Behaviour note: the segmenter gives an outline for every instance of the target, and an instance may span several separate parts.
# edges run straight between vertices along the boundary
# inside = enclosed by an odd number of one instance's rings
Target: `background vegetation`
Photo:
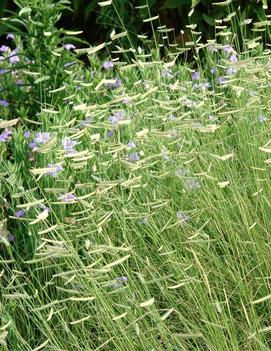
[[[150,30],[150,26],[143,22],[143,19],[147,18],[149,14],[153,16],[159,14],[161,23],[169,28],[174,28],[175,31],[173,36],[177,42],[182,43],[189,38],[186,26],[191,23],[197,23],[197,30],[202,32],[205,39],[213,37],[215,21],[224,18],[228,13],[232,13],[239,8],[239,20],[250,18],[254,20],[262,20],[267,12],[262,8],[267,6],[267,0],[236,0],[228,1],[228,6],[220,6],[219,3],[227,3],[227,1],[191,0],[147,0],[114,0],[114,6],[107,6],[103,7],[99,6],[100,0],[70,0],[72,11],[64,11],[61,20],[57,25],[70,29],[79,29],[84,31],[83,37],[90,43],[100,43],[109,39],[112,28],[118,29],[123,29],[121,23],[125,24],[125,29],[128,30],[135,41],[138,33],[147,33],[151,38],[153,34]],[[0,17],[8,10],[14,10],[18,9],[16,0],[2,0],[0,6]],[[194,9],[193,13],[189,18],[188,15],[193,7]],[[180,34],[181,29],[185,32],[184,36]],[[0,28],[0,34],[5,28]],[[116,8],[118,15],[116,17]]]

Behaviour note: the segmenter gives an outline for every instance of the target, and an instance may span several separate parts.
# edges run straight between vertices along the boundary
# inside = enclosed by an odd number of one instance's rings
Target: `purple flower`
[[[136,144],[132,141],[131,141],[126,145],[130,148],[136,148]]]
[[[34,142],[38,144],[42,144],[46,143],[50,140],[51,136],[52,135],[48,132],[39,132],[37,133],[36,133],[35,137]]]
[[[57,177],[59,173],[63,171],[64,169],[61,165],[57,164],[53,164],[49,163],[47,167],[52,169],[45,174],[53,177]]]
[[[0,100],[0,106],[4,107],[8,107],[9,106],[9,102],[6,100]]]
[[[200,77],[200,73],[197,71],[195,71],[192,75],[192,80],[198,80]]]
[[[76,196],[72,194],[68,193],[69,194],[63,194],[58,197],[58,199],[64,202],[72,202],[76,200]]]
[[[0,142],[5,142],[9,140],[11,135],[12,135],[12,131],[8,130],[4,130],[0,135]]]
[[[33,151],[37,150],[38,146],[37,143],[33,142],[30,142],[28,145],[29,148]]]
[[[5,59],[4,56],[0,56],[0,61],[3,61]]]
[[[24,135],[26,139],[29,139],[31,135],[31,133],[28,129],[27,131],[25,131]]]
[[[128,277],[124,276],[121,276],[116,278],[117,281],[122,283],[125,284],[128,282]]]
[[[9,32],[6,36],[7,41],[9,39],[10,39],[14,40],[15,38],[14,34],[10,33]]]
[[[136,152],[134,152],[130,154],[127,158],[128,161],[131,162],[135,163],[135,162],[139,161],[140,157],[138,153]]]
[[[267,119],[266,116],[262,115],[260,115],[258,116],[258,120],[261,124],[262,123],[266,122]]]
[[[232,54],[229,59],[232,63],[237,63],[238,61],[237,55],[236,54]]]
[[[224,45],[223,51],[228,54],[230,54],[234,52],[233,46],[232,48],[230,45],[226,45],[225,47]]]
[[[217,80],[219,84],[226,84],[227,82],[226,78],[223,76],[218,77],[218,80]]]
[[[207,47],[210,52],[213,53],[219,51],[212,45],[210,45]]]
[[[10,63],[15,64],[13,63],[18,63],[20,60],[19,56],[17,55],[18,51],[18,49],[14,49],[11,53],[11,56],[10,54],[9,59]]]
[[[108,118],[109,122],[111,122],[113,125],[118,123],[119,121],[124,119],[125,115],[126,114],[122,111],[118,111],[116,112]]]
[[[226,73],[226,74],[231,76],[232,75],[233,75],[237,73],[237,69],[236,68],[231,66],[232,67],[227,68]]]
[[[64,44],[64,46],[63,46],[65,50],[69,50],[67,51],[74,49],[76,49],[75,45],[71,44]]]
[[[113,132],[114,131],[111,130],[107,131],[106,136],[106,138],[109,138],[113,136]]]
[[[79,143],[75,140],[73,140],[69,138],[65,137],[62,141],[62,146],[65,151],[70,154],[70,153],[74,153],[75,151],[74,147]]]
[[[25,217],[26,213],[24,210],[17,210],[19,211],[15,212],[15,216],[18,218],[20,218]]]
[[[107,86],[109,89],[115,89],[121,86],[122,86],[123,83],[122,82],[120,78],[115,78],[115,82],[113,83],[107,83],[106,87]]]
[[[176,216],[179,221],[181,225],[186,225],[189,220],[190,220],[190,216],[189,216],[183,212],[180,211],[176,213]]]
[[[3,44],[0,48],[0,52],[8,52],[10,48],[8,46],[4,45]]]
[[[104,62],[102,66],[105,70],[108,70],[114,67],[114,65],[112,61],[110,60],[105,62]]]

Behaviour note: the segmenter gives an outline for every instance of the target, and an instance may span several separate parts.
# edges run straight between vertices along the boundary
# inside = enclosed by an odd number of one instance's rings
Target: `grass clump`
[[[176,48],[175,56],[170,50],[166,61],[154,56],[145,49],[130,49],[134,56],[129,63],[120,58],[101,62],[96,55],[100,48],[77,49],[72,46],[64,47],[63,31],[47,47],[48,62],[53,59],[55,72],[47,73],[48,66],[44,60],[21,66],[22,60],[31,60],[27,46],[36,35],[34,31],[21,46],[20,32],[6,40],[14,40],[2,53],[1,68],[4,72],[0,122],[1,264],[1,326],[0,343],[4,350],[175,350],[268,350],[270,346],[270,295],[269,278],[271,274],[270,256],[270,93],[270,51],[261,47],[259,39],[247,42],[247,50],[241,54],[232,44],[232,34],[227,34],[223,40],[202,45],[197,41],[191,49],[197,55],[198,69],[176,60],[184,50]],[[90,59],[90,68],[86,68],[76,57],[85,51]],[[21,59],[10,61],[15,42]],[[38,10],[29,3],[30,10],[21,11],[21,15]],[[117,52],[125,55],[128,49],[117,46]],[[16,84],[19,78],[28,84]]]

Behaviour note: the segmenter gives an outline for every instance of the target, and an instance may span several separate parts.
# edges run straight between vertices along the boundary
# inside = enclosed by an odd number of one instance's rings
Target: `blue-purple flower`
[[[19,210],[15,212],[15,217],[20,218],[21,218],[25,217],[26,213],[24,210]]]
[[[123,84],[121,79],[119,78],[115,78],[115,81],[112,83],[107,83],[106,86],[110,89],[114,89],[119,88]]]
[[[116,112],[112,115],[108,117],[109,122],[114,125],[118,123],[119,121],[124,119],[125,115],[124,111],[118,111]]]
[[[109,60],[109,61],[104,62],[102,66],[105,70],[109,70],[113,68],[114,66],[113,61]]]
[[[140,157],[138,153],[139,152],[133,152],[127,156],[127,160],[130,162],[134,163],[138,161],[139,161]]]
[[[227,83],[227,81],[225,77],[224,76],[220,76],[220,78],[219,76],[217,80],[218,82],[218,83],[222,85]]]
[[[14,40],[15,38],[14,34],[10,33],[9,32],[6,36],[7,41],[9,39],[10,39]]]
[[[74,147],[79,143],[75,140],[73,140],[67,137],[65,137],[62,141],[62,146],[65,151],[69,154],[74,153],[75,151]]]
[[[131,141],[128,141],[130,142],[126,145],[130,148],[136,148],[136,146],[135,142]]]
[[[65,194],[63,194],[58,197],[58,198],[60,201],[65,202],[67,203],[76,201],[77,197],[73,194],[69,193]]]
[[[200,77],[200,73],[197,71],[195,71],[192,75],[192,80],[198,80]]]
[[[48,132],[39,132],[35,134],[34,142],[38,144],[42,144],[46,143],[50,140],[51,136],[52,135]]]
[[[51,169],[45,174],[53,177],[57,177],[59,173],[63,171],[64,169],[61,165],[57,164],[53,164],[49,163],[47,167]]]
[[[229,59],[232,63],[237,63],[238,61],[237,55],[236,54],[232,54]]]
[[[31,134],[32,133],[28,130],[26,130],[24,134],[25,138],[28,139],[30,138]]]
[[[18,53],[18,49],[17,48],[13,50],[10,55],[9,58],[10,63],[15,64],[13,63],[17,63],[21,60],[20,59],[17,53]]]
[[[3,44],[0,48],[0,52],[8,52],[10,48],[8,46],[4,45]]]
[[[12,134],[12,131],[8,130],[4,130],[0,135],[0,142],[7,142],[10,138]]]
[[[234,50],[232,46],[228,45],[226,45],[225,47],[224,45],[223,51],[228,54],[230,54],[234,52]]]
[[[4,107],[8,107],[9,106],[9,102],[6,100],[0,100],[0,106]]]
[[[65,50],[69,50],[67,51],[74,49],[76,49],[75,45],[71,44],[64,44],[64,46],[63,46]]]

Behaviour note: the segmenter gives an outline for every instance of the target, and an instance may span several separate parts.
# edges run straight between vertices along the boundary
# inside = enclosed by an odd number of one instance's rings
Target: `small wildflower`
[[[26,213],[24,210],[19,210],[15,212],[15,217],[20,218],[21,218],[25,217]]]
[[[28,145],[28,146],[32,151],[36,151],[38,147],[38,144],[35,142],[30,142]],[[32,155],[33,157],[33,154]]]
[[[70,139],[70,138],[65,137],[62,141],[62,143],[63,149],[69,153],[74,153],[75,151],[74,147],[79,143],[75,140]]]
[[[0,135],[0,142],[5,142],[9,140],[12,134],[12,131],[8,130],[4,130]]]
[[[192,75],[192,80],[198,80],[200,77],[200,73],[197,71],[195,71]]]
[[[0,106],[4,107],[8,107],[9,106],[9,102],[6,100],[0,100]]]
[[[134,152],[130,154],[127,158],[128,161],[131,162],[135,163],[135,162],[139,161],[140,157],[138,153],[136,152]]]
[[[0,52],[8,52],[10,48],[8,46],[4,45],[3,44],[0,48]]]
[[[58,197],[58,199],[62,201],[63,202],[72,202],[76,200],[76,196],[72,194],[68,193],[69,194],[63,194]]]
[[[47,167],[53,169],[49,171],[45,174],[53,177],[57,177],[59,173],[63,171],[64,169],[63,167],[58,164],[53,164],[49,163]]]
[[[130,148],[136,148],[136,144],[132,141],[131,141],[126,145]]]
[[[176,213],[176,216],[179,221],[181,225],[186,225],[189,220],[190,220],[190,216],[188,215],[183,212],[180,211]]]
[[[18,51],[18,49],[14,49],[11,53],[9,57],[9,59],[10,63],[15,64],[13,63],[18,63],[20,60],[19,56],[17,55]]]
[[[117,281],[122,283],[125,284],[128,282],[128,277],[124,276],[121,276],[116,278]]]
[[[109,70],[113,68],[114,66],[113,61],[109,60],[109,61],[104,62],[102,66],[105,70]]]
[[[217,80],[219,84],[226,84],[227,82],[226,78],[223,76],[218,77],[218,80]]]
[[[42,144],[46,143],[50,140],[51,136],[52,135],[48,132],[39,132],[35,134],[34,142],[38,144]]]
[[[111,130],[107,131],[106,136],[106,138],[111,138],[113,136],[113,132],[114,131]]]
[[[71,44],[64,44],[64,46],[63,46],[65,50],[70,51],[68,50],[76,49],[75,45]]]
[[[229,60],[233,63],[237,63],[238,61],[237,55],[235,54],[233,54],[231,55]]]
[[[210,52],[213,53],[219,51],[212,45],[210,45],[207,47]]]
[[[267,119],[266,116],[262,115],[260,115],[258,116],[258,120],[261,124],[262,123],[266,122]]]
[[[10,33],[9,32],[6,36],[7,41],[9,39],[14,40],[15,38],[14,34]]]
[[[237,69],[236,68],[231,66],[232,67],[227,68],[226,73],[227,75],[231,76],[236,74],[237,73]]]
[[[228,54],[230,54],[234,52],[233,46],[232,48],[230,45],[226,45],[225,47],[224,45],[223,51]]]
[[[110,123],[114,125],[116,124],[121,120],[123,120],[125,116],[125,113],[122,111],[118,111],[116,112],[108,118],[109,122],[112,122]]]
[[[29,139],[31,135],[31,133],[28,129],[27,131],[25,131],[24,135],[26,139]]]
[[[107,87],[110,89],[115,89],[119,88],[123,84],[121,79],[119,78],[115,78],[115,82],[113,83],[107,83]]]

